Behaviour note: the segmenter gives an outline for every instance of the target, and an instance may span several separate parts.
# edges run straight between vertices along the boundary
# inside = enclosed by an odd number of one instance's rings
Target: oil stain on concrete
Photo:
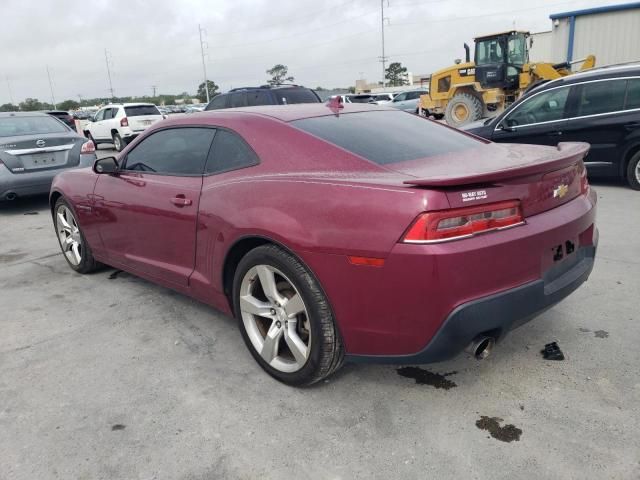
[[[519,441],[523,431],[512,424],[501,426],[500,425],[503,419],[495,417],[480,416],[482,417],[476,421],[476,426],[480,429],[488,431],[491,436],[496,439],[505,442]]]
[[[456,383],[446,378],[457,373],[458,372],[454,371],[442,374],[432,372],[428,370],[417,367],[402,367],[397,369],[397,373],[402,376],[408,378],[413,378],[416,384],[429,385],[439,389],[443,389],[448,390],[457,386]]]

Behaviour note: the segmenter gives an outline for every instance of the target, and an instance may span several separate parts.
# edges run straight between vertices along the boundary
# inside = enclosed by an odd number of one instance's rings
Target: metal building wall
[[[532,33],[531,36],[533,43],[529,53],[529,58],[531,62],[546,62],[550,61],[552,54],[552,32],[550,31],[544,32]]]
[[[596,65],[600,66],[633,61],[640,61],[640,9],[629,10],[580,16],[576,17],[573,54],[573,60],[580,59],[591,53],[596,54]]]
[[[567,51],[570,26],[569,28],[569,18],[563,18],[556,20],[552,20],[551,51],[551,56],[548,61],[556,63],[567,61]]]

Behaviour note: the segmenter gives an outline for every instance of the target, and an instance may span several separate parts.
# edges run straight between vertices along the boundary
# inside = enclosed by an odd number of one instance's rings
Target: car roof
[[[15,117],[20,117],[39,116],[43,116],[50,117],[50,115],[44,112],[36,111],[30,111],[28,112],[0,112],[0,118]]]
[[[112,103],[108,104],[101,108],[114,107],[118,107],[123,106],[123,107],[144,106],[155,106],[155,104],[151,103],[146,103],[141,102],[137,103]]]
[[[306,118],[335,115],[372,111],[386,111],[399,112],[399,110],[389,107],[364,104],[342,104],[344,108],[336,109],[331,107],[326,103],[319,103],[306,103],[286,105],[270,105],[232,108],[206,111],[194,114],[199,119],[208,118],[215,119],[217,116],[236,113],[249,114],[264,116],[269,117],[286,122],[289,122]]]
[[[578,72],[564,77],[546,82],[538,87],[531,90],[530,92],[536,92],[563,85],[569,85],[586,81],[629,76],[630,75],[640,75],[640,63],[634,62],[632,63],[618,64],[592,68],[587,70]]]

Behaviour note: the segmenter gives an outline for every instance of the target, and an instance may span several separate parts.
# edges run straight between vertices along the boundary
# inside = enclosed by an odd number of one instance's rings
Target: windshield
[[[130,117],[150,115],[160,115],[160,113],[157,109],[157,107],[153,105],[140,105],[138,106],[131,106],[125,107],[126,116]]]
[[[527,61],[526,56],[526,39],[524,34],[517,34],[509,37],[508,44],[508,63],[511,64],[520,66],[524,65]]]
[[[418,159],[478,147],[479,141],[464,134],[415,115],[400,111],[372,111],[310,118],[294,121],[293,125],[324,140],[343,148],[364,158],[381,165]]]
[[[46,134],[53,133],[64,133],[70,131],[66,126],[56,119],[47,115],[48,116],[21,116],[0,118],[0,137],[6,137],[28,135]]]
[[[504,59],[503,47],[499,37],[476,41],[476,65],[503,63]]]

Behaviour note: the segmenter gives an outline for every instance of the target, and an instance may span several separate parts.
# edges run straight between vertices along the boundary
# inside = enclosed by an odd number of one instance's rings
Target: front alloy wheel
[[[344,355],[342,345],[329,304],[316,279],[296,257],[274,245],[263,245],[252,250],[241,260],[235,273],[233,294],[234,306],[245,342],[256,360],[266,372],[284,383],[298,386],[312,384],[331,374],[341,366]]]

